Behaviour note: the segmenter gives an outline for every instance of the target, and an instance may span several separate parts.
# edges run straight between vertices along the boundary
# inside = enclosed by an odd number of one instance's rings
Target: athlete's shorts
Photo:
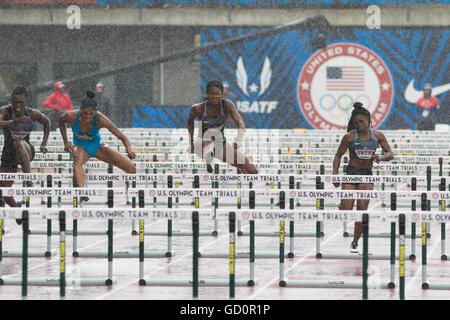
[[[2,167],[6,167],[16,169],[18,168],[18,163],[16,159],[15,153],[16,153],[12,144],[8,144],[3,147],[0,166]],[[31,150],[31,156],[32,154],[30,161],[34,160],[35,154],[35,150],[34,146],[27,142],[30,146]]]
[[[360,168],[351,166],[347,166],[344,172],[347,175],[373,175],[372,169],[370,168]],[[361,183],[342,183],[344,184],[348,184],[356,186],[357,186]],[[374,184],[372,183],[371,183],[372,185]]]

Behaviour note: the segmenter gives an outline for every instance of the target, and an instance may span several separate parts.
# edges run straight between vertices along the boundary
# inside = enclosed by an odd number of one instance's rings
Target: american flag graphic
[[[327,87],[327,91],[364,91],[364,85],[365,75],[364,66],[343,66],[339,67],[335,66],[330,66],[326,68]]]

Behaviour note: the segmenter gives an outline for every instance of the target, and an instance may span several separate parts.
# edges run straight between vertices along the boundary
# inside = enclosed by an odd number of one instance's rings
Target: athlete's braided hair
[[[26,88],[24,87],[18,86],[20,87],[17,87],[12,91],[11,96],[22,95],[24,95],[26,98],[28,94]]]
[[[81,103],[81,109],[83,109],[87,107],[90,107],[96,110],[97,108],[97,102],[95,99],[95,94],[91,91],[88,90],[87,92],[87,96]]]
[[[352,112],[351,117],[349,120],[347,128],[347,132],[349,132],[355,129],[356,129],[353,120],[356,115],[362,115],[368,118],[370,125],[371,119],[371,115],[369,111],[362,106],[362,103],[358,102],[355,102],[353,105],[354,110]]]

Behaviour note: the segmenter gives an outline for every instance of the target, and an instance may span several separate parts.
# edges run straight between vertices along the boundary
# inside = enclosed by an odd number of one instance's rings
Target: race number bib
[[[355,152],[358,158],[362,160],[367,160],[371,159],[372,155],[374,154],[375,150],[371,150],[366,148],[362,149],[356,149]]]

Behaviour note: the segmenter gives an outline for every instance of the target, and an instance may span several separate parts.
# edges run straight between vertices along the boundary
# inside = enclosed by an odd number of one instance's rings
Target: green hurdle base
[[[172,279],[156,279],[144,278],[139,280],[139,284],[142,286],[193,286],[193,281],[186,279],[178,279],[180,280],[175,279],[171,280]],[[230,279],[198,279],[198,286],[211,287],[225,287],[230,285]],[[249,286],[249,281],[245,280],[235,280],[235,286],[245,287]]]
[[[199,252],[199,257],[202,258],[229,258],[229,253],[225,252]],[[278,258],[280,257],[280,253],[279,251],[273,252],[259,252],[254,254],[255,259],[256,258]],[[250,252],[248,251],[236,251],[235,253],[235,257],[236,259],[241,258],[250,258]],[[286,258],[292,258],[294,255],[291,253],[285,253],[284,256]]]
[[[316,253],[316,258],[321,259],[362,259],[364,254],[360,253],[347,253],[349,254],[344,253],[340,254],[340,253],[325,253],[319,252],[321,253]],[[392,256],[385,254],[373,254],[369,253],[367,258],[374,260],[390,260]],[[397,254],[396,259],[399,259],[399,256]]]
[[[77,235],[105,235],[107,234],[107,230],[98,230],[92,229],[94,230],[77,230]],[[38,229],[34,230],[30,230],[30,235],[47,235],[47,230],[41,229]],[[73,230],[67,230],[65,235],[73,235]],[[52,235],[59,235],[59,231],[58,230],[54,230],[53,232],[52,230]],[[115,232],[112,233],[115,234]]]
[[[440,290],[450,290],[450,283],[446,282],[448,283],[443,282],[439,283],[434,283],[426,282],[427,287],[422,286],[423,289]]]
[[[255,236],[270,237],[279,237],[280,235],[279,231],[255,231]],[[316,233],[314,232],[302,232],[298,231],[300,232],[294,232],[294,237],[316,237]],[[238,236],[250,236],[250,232],[246,231],[238,231]],[[290,233],[286,231],[285,236],[286,237],[290,237]],[[325,234],[321,233],[321,237]]]
[[[80,251],[76,251],[72,253],[74,257],[79,257],[102,258],[108,258],[108,252],[89,251],[85,251],[81,252]],[[146,251],[148,252],[144,252],[144,257],[149,258],[158,258],[171,257],[175,255],[174,251],[169,252],[167,251],[150,251],[152,252]],[[120,251],[113,251],[113,258],[139,258],[139,251],[126,251],[122,250]]]
[[[53,248],[50,252],[45,250],[28,250],[28,257],[48,257],[51,255],[55,255],[57,254],[57,250]],[[23,255],[21,249],[20,251],[16,250],[6,250],[2,252],[3,257],[22,257]]]
[[[369,238],[390,238],[391,236],[389,232],[382,232],[380,233],[373,233],[369,234]],[[346,237],[353,237],[355,233],[351,232],[347,232],[345,236]],[[405,238],[411,238],[411,234],[407,234],[406,233]],[[431,238],[430,234],[427,234],[427,238]],[[396,238],[399,238],[399,234],[396,234]],[[416,234],[416,239],[418,239],[418,237]]]
[[[362,281],[351,281],[338,279],[334,280],[292,280],[287,279],[279,281],[279,287],[293,287],[316,288],[351,288],[362,289]],[[388,283],[381,283],[378,288],[385,289],[389,289]]]
[[[163,231],[146,231],[145,230],[144,235],[158,236],[168,236],[168,234],[167,230]],[[172,236],[193,236],[193,235],[192,231],[173,230],[175,231],[172,231]],[[220,229],[216,230],[210,231],[199,231],[199,235],[202,236],[216,236],[220,233]]]
[[[66,279],[66,286],[104,286],[108,285],[117,284],[117,278],[113,277],[111,283],[109,279],[99,278],[80,278]],[[60,278],[36,278],[34,279],[32,278],[27,280],[27,284],[33,286],[60,286]],[[22,285],[22,278],[4,278],[0,280],[4,286],[5,285],[18,286]]]

